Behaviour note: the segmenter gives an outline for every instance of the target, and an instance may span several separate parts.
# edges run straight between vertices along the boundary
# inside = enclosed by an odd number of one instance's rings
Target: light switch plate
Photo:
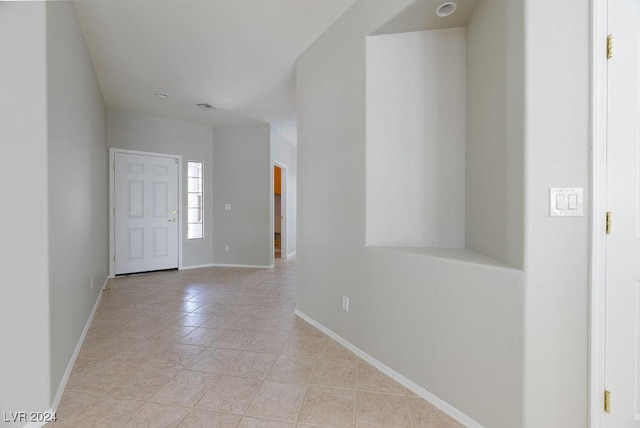
[[[227,203],[229,204],[225,204],[225,211],[231,211],[231,204]]]
[[[550,188],[549,197],[550,216],[562,216],[567,217],[580,216],[584,216],[583,188]]]
[[[343,310],[348,312],[349,310],[349,297],[343,295],[342,298],[342,308]]]

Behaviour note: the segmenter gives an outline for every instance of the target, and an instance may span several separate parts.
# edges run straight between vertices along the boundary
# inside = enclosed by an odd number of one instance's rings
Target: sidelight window
[[[187,208],[188,220],[188,239],[203,239],[203,162],[187,161],[188,199]]]

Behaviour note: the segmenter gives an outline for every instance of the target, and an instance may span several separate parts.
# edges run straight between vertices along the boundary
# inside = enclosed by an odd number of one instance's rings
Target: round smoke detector
[[[447,17],[451,15],[455,12],[457,8],[457,4],[454,2],[448,2],[441,4],[436,10],[436,16],[441,17],[439,18]]]

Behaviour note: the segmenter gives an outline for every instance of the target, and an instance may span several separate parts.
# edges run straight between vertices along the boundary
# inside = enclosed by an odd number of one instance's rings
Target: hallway
[[[350,352],[332,339],[294,315],[296,260],[277,259],[275,269],[208,268],[137,275],[109,280],[94,319],[67,385],[57,413],[58,422],[50,424],[53,428],[95,426],[124,427],[355,427],[456,427],[460,425]]]

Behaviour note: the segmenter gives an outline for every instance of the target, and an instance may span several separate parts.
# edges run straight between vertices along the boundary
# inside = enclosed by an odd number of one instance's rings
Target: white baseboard
[[[215,264],[215,263],[211,265],[214,267],[224,267],[245,268],[250,268],[265,269],[269,269],[274,267],[274,265],[273,264],[269,265],[254,265],[234,264]]]
[[[74,366],[92,322],[100,302],[104,290],[110,277],[108,275],[103,284],[97,299],[87,321],[74,351],[68,364],[67,368],[61,381],[52,405],[51,409],[45,412],[47,414],[53,414],[56,412],[61,400],[65,389]],[[33,422],[26,425],[25,428],[38,428],[43,426],[46,424]]]
[[[290,258],[294,256],[295,256],[297,251],[293,251],[293,252],[287,254],[286,258]]]
[[[212,267],[217,266],[212,263],[210,264],[196,265],[188,266],[184,266],[179,269],[180,270],[188,270],[195,269]]]
[[[421,397],[468,428],[483,428],[482,425],[446,402],[397,372],[376,359],[312,318],[295,308],[295,314],[330,337],[338,342],[362,359],[416,394]]]

